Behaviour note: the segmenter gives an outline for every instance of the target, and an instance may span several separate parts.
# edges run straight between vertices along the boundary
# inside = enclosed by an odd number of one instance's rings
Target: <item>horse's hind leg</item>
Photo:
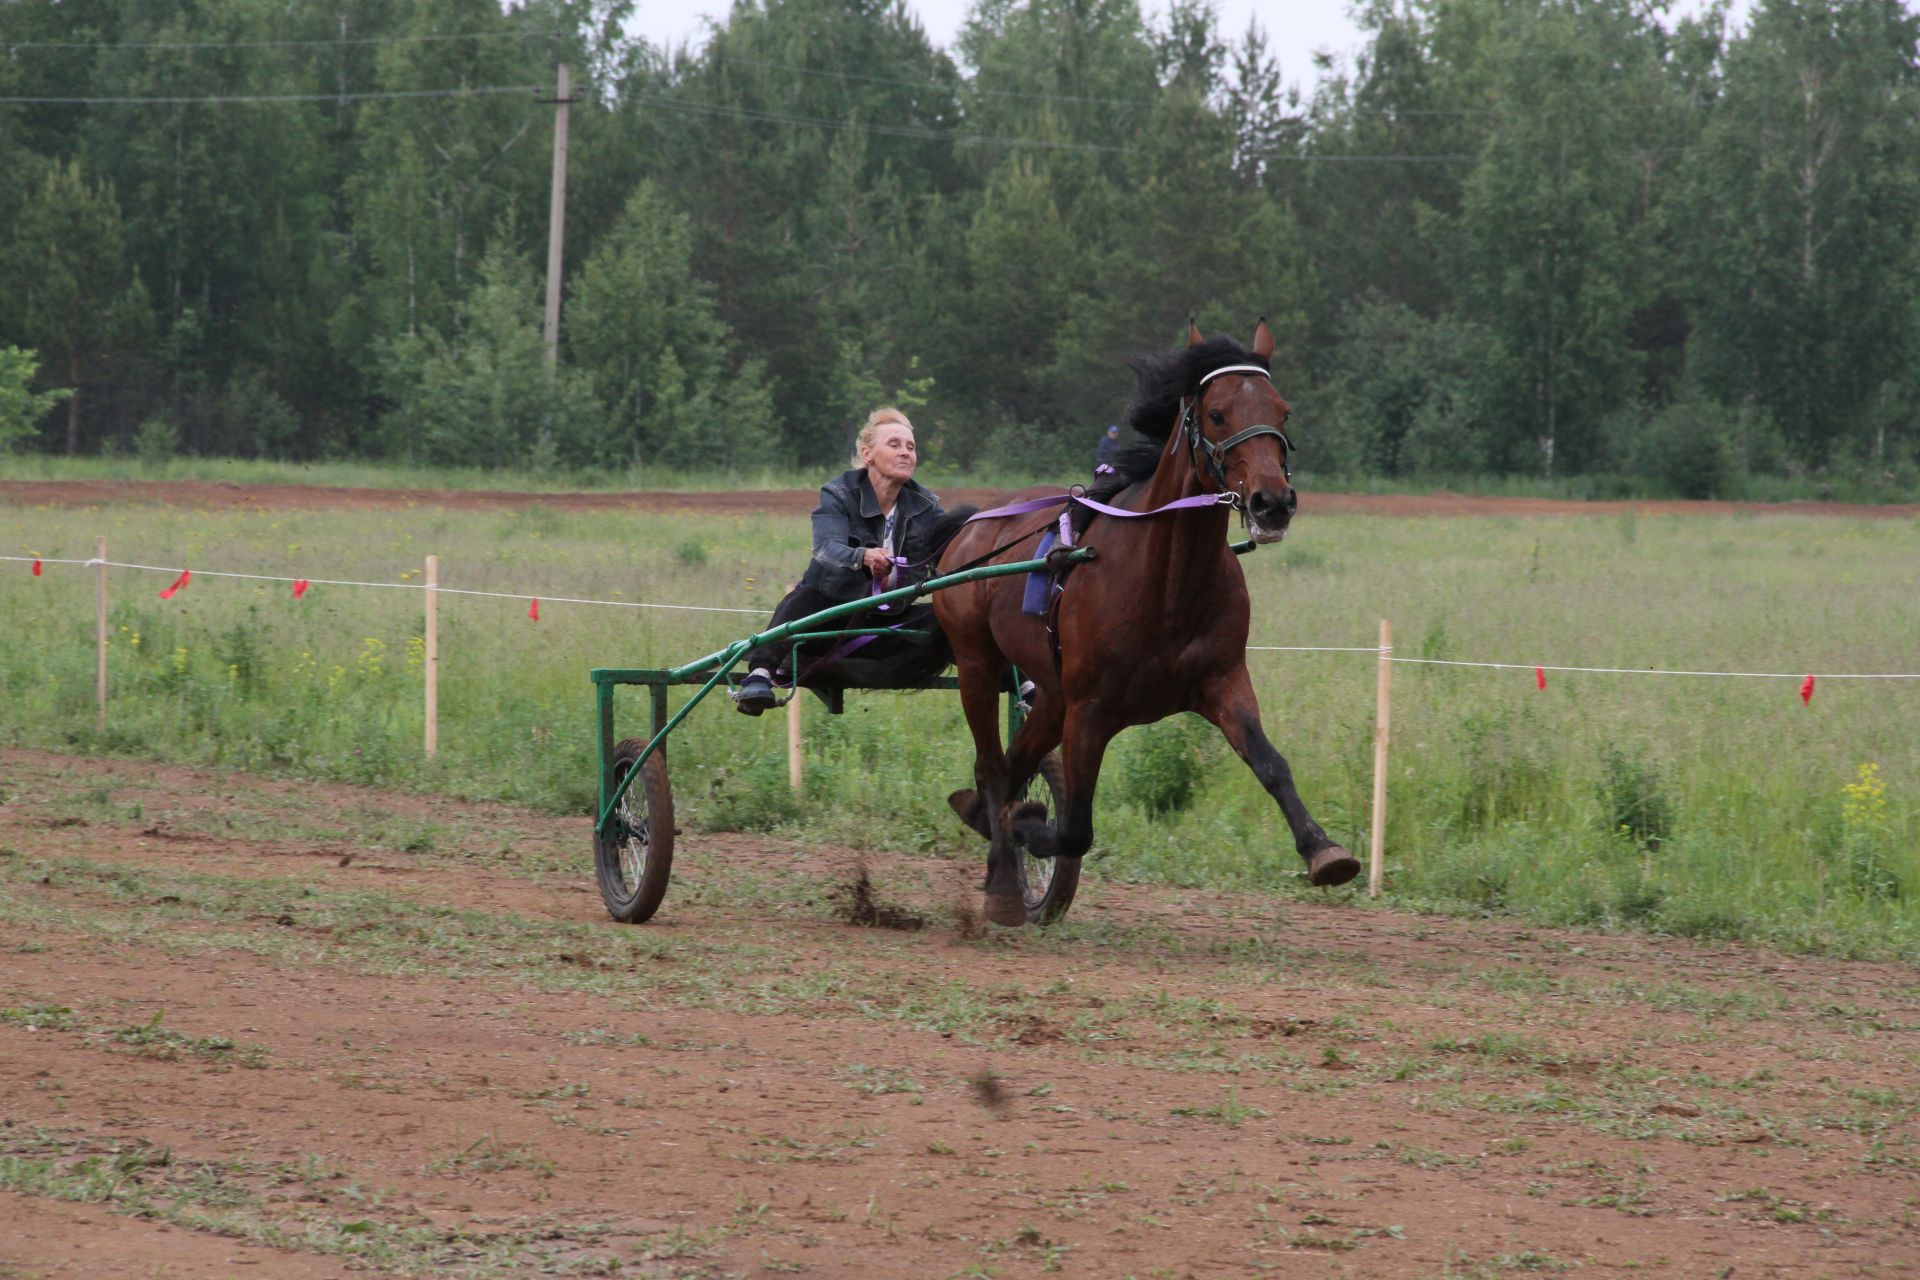
[[[962,706],[976,746],[975,776],[978,803],[982,806],[990,845],[982,911],[990,922],[1014,928],[1026,924],[1026,911],[1018,854],[1000,820],[1007,795],[1007,761],[1000,744],[999,710],[1000,671],[981,663],[963,663],[957,668]],[[961,796],[952,798],[957,813],[963,810]]]
[[[1223,734],[1279,805],[1293,835],[1298,853],[1306,862],[1310,884],[1333,887],[1350,881],[1359,872],[1359,862],[1345,849],[1332,841],[1310,814],[1298,794],[1288,764],[1266,736],[1262,728],[1258,706],[1245,665],[1208,688],[1199,711],[1222,730]]]
[[[1050,695],[1043,692],[1036,695],[1032,711],[1015,734],[1007,749],[1007,795],[1015,797],[1022,795],[1033,781],[1044,758],[1061,740],[1063,698],[1056,692]],[[1037,799],[1011,805],[1002,821],[1016,843],[1037,857],[1054,856],[1057,844],[1054,828],[1046,821],[1046,806]]]
[[[990,692],[982,699],[977,690],[983,687],[991,691],[997,691],[1006,668],[996,671],[987,665],[957,664],[962,706],[976,748],[974,788],[953,791],[948,798],[949,805],[962,822],[985,839],[993,839],[985,778],[990,775],[1005,778],[1006,760],[1001,748],[996,692]]]

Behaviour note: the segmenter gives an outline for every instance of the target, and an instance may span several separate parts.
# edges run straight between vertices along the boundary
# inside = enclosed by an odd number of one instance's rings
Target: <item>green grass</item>
[[[191,456],[154,461],[133,457],[70,457],[42,454],[0,456],[0,480],[163,481],[534,492],[665,490],[691,493],[720,489],[817,489],[824,469],[796,466],[782,459],[745,471],[693,471],[636,464],[626,468],[566,469],[443,467],[364,459],[297,462]],[[1318,472],[1305,456],[1296,476],[1308,493],[1455,494],[1576,500],[1665,499],[1675,497],[1657,477],[1639,473],[1556,476],[1475,473],[1386,476]],[[1741,475],[1727,497],[1760,502],[1829,501],[1860,503],[1912,503],[1920,500],[1915,469],[1841,465],[1805,476]],[[923,457],[918,479],[936,490],[948,487],[1014,488],[1061,481],[1055,470],[994,462],[962,470],[931,454]]]
[[[753,609],[725,614],[544,604],[538,624],[516,600],[441,599],[441,755],[430,763],[420,753],[422,595],[412,591],[317,587],[296,604],[285,587],[199,576],[171,602],[157,599],[166,576],[118,570],[111,577],[111,713],[105,734],[94,730],[91,573],[0,564],[0,743],[237,767],[586,813],[595,788],[590,666],[670,666],[714,650],[758,625],[805,561],[805,521],[789,518],[571,514],[537,506],[515,512],[241,513],[122,507],[88,511],[10,508],[2,553],[85,558],[103,534],[116,561],[415,584],[425,555],[439,554],[446,587]],[[1796,697],[1797,681],[1556,674],[1537,692],[1530,672],[1397,666],[1387,834],[1389,904],[1450,913],[1508,913],[1548,923],[1754,939],[1837,954],[1920,956],[1920,682],[1821,682],[1810,707]],[[1920,522],[1792,517],[1394,520],[1309,514],[1286,544],[1247,557],[1255,645],[1367,645],[1387,613],[1400,656],[1568,665],[1764,671],[1902,671],[1920,668]],[[855,694],[844,718],[808,706],[806,796],[786,793],[781,724],[735,716],[717,698],[689,717],[668,750],[683,828],[755,828],[860,847],[974,856],[980,847],[949,815],[945,793],[969,780],[971,751],[954,697]],[[1171,726],[1125,732],[1108,755],[1089,877],[1306,894],[1283,822],[1252,776],[1206,735]],[[1367,845],[1374,663],[1368,654],[1254,652],[1249,657],[1269,728],[1321,823],[1356,850]],[[1186,797],[1146,796],[1139,782],[1184,750],[1203,765]],[[644,701],[626,690],[618,710],[623,733],[644,727]],[[124,816],[111,794],[69,816]]]

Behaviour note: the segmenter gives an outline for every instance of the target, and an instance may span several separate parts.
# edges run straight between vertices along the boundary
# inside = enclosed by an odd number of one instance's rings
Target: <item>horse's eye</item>
[[[1209,411],[1210,420],[1216,425],[1223,425],[1225,421],[1224,413],[1216,409]]]

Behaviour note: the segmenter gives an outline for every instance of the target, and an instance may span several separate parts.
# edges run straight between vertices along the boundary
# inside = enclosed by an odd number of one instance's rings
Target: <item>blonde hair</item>
[[[883,406],[871,412],[856,437],[853,461],[857,467],[862,461],[861,454],[871,446],[880,427],[892,423],[903,425],[910,433],[914,430],[913,425],[904,412],[892,406]]]

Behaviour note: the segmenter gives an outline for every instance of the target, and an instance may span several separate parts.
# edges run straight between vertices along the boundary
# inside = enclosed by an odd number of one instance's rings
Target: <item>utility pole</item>
[[[557,364],[561,294],[562,290],[565,205],[570,93],[570,66],[558,64],[556,96],[552,101],[556,107],[550,214],[550,229],[544,330],[547,363],[551,366]]]

